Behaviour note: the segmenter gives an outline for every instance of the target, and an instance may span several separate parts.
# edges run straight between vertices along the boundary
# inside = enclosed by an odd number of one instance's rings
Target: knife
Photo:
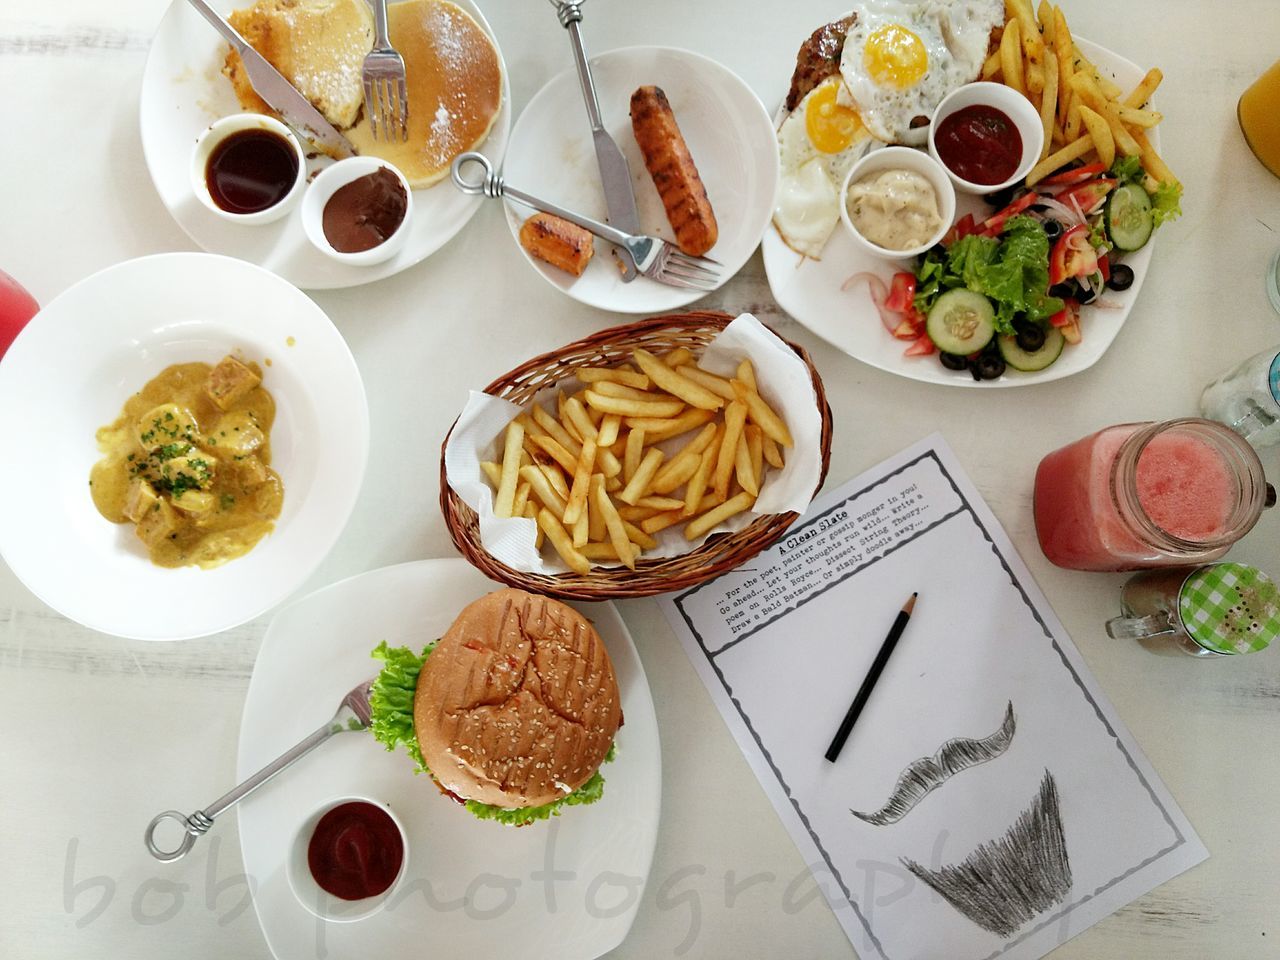
[[[558,4],[558,14],[561,23],[568,31],[590,124],[607,210],[607,221],[625,234],[642,235],[628,164],[619,147],[603,126],[599,105],[584,47],[579,25],[582,17],[578,1],[570,0]],[[630,282],[637,274],[634,261],[624,249],[615,248],[620,255],[624,282]]]
[[[284,121],[330,156],[341,158],[354,156],[356,152],[351,143],[281,74],[260,54],[219,14],[204,0],[188,0],[191,4],[223,37],[240,56],[253,89]]]

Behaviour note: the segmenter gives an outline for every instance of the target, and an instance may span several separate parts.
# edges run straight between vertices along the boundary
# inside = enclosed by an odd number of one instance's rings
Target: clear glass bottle
[[[1213,421],[1190,418],[1154,423],[1127,423],[1106,428],[1045,456],[1036,472],[1034,496],[1035,523],[1041,547],[1053,564],[1071,569],[1117,571],[1202,563],[1218,559],[1256,523],[1264,506],[1273,500],[1256,452],[1238,434]]]
[[[1253,445],[1260,448],[1280,443],[1280,346],[1262,352],[1244,361],[1206,386],[1200,400],[1200,411],[1204,417],[1224,423],[1243,436]]]

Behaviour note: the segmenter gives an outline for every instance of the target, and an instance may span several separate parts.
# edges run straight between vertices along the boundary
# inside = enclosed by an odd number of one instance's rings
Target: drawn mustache
[[[958,738],[945,742],[933,756],[916,759],[902,772],[888,801],[873,814],[850,810],[854,816],[866,822],[881,826],[896,823],[904,817],[930,793],[959,772],[999,757],[1009,748],[1016,729],[1016,721],[1011,702],[1009,701],[1001,728],[984,739]]]

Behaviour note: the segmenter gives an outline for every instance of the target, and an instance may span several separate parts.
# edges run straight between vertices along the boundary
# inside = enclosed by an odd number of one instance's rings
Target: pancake
[[[479,146],[487,137],[501,107],[502,77],[499,55],[489,37],[468,13],[446,0],[411,0],[388,5],[389,39],[405,60],[409,103],[408,142],[374,140],[366,115],[347,134],[358,153],[379,157],[397,166],[414,189],[429,187],[447,175],[454,156]]]

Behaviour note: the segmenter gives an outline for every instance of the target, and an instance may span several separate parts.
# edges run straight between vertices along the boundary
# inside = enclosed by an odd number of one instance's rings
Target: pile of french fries
[[[685,539],[692,542],[754,504],[769,467],[783,467],[783,449],[794,446],[785,422],[760,396],[752,363],[743,359],[732,378],[720,377],[699,367],[690,351],[679,347],[659,357],[641,348],[631,352],[631,364],[577,369],[583,389],[573,395],[557,394],[554,414],[536,402],[509,424],[502,441],[502,461],[480,464],[494,491],[494,512],[499,517],[526,517],[537,521],[539,549],[548,540],[570,568],[585,575],[593,564],[622,564],[633,570],[642,550],[658,546],[653,534],[683,522]],[[698,431],[673,450],[659,445]]]
[[[1161,121],[1162,115],[1145,107],[1163,78],[1160,69],[1150,69],[1139,84],[1127,95],[1092,63],[1075,44],[1061,8],[1042,0],[1035,15],[1030,0],[1005,0],[1007,18],[997,50],[985,61],[982,79],[1002,82],[1024,94],[1039,111],[1045,132],[1040,162],[1029,172],[1025,182],[1030,186],[1072,161],[1094,156],[1109,168],[1118,153],[1140,156],[1146,175],[1161,183],[1178,184],[1177,179],[1153,147],[1146,132]]]

